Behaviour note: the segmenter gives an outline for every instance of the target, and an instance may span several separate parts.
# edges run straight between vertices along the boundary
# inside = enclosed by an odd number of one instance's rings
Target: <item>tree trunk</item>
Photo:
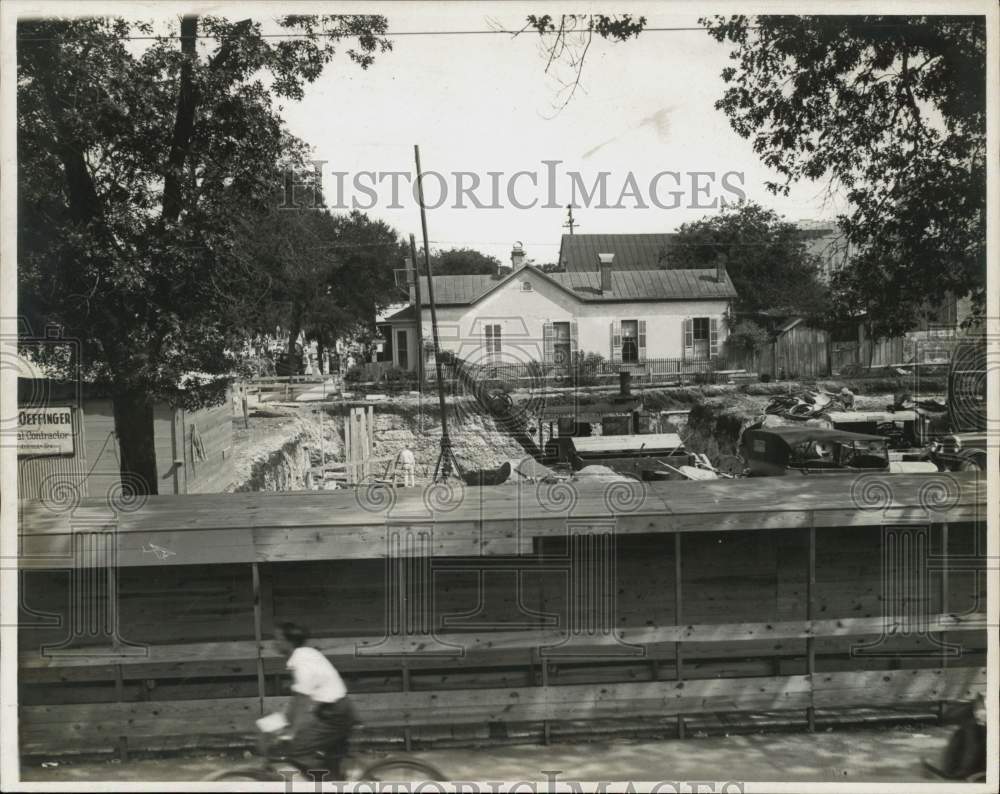
[[[153,424],[153,406],[146,393],[135,389],[123,389],[113,394],[113,406],[116,432],[120,451],[120,470],[125,488],[133,493],[158,494],[158,477],[155,452]]]
[[[319,374],[325,374],[323,371],[323,367],[325,350],[325,346],[321,336],[316,340],[317,348],[317,365],[319,370]]]
[[[295,346],[302,329],[302,307],[297,303],[293,305],[289,332],[288,341],[288,346],[287,350],[290,355],[295,354]]]

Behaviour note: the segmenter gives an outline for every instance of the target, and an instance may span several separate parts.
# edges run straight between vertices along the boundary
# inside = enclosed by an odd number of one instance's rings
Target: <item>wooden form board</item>
[[[580,453],[590,455],[603,452],[609,453],[620,451],[627,452],[644,450],[650,454],[662,450],[677,450],[683,448],[683,443],[679,435],[672,433],[659,433],[655,434],[597,436],[573,438],[574,448]]]
[[[622,640],[643,653],[606,667],[572,674],[573,663],[537,651],[564,638],[557,632],[540,630],[445,633],[436,640],[464,651],[460,658],[405,656],[428,638],[398,638],[383,643],[372,637],[332,638],[315,642],[345,670],[384,676],[377,692],[356,689],[366,722],[373,726],[404,728],[454,723],[517,722],[669,715],[718,710],[807,709],[812,723],[816,707],[869,704],[867,689],[878,689],[877,702],[888,705],[915,700],[922,702],[967,696],[951,667],[944,680],[934,670],[850,671],[864,686],[856,689],[837,668],[814,672],[821,642],[893,635],[899,621],[868,618],[701,623],[721,614],[745,618],[747,613],[734,610],[729,594],[749,600],[757,615],[774,613],[772,584],[752,574],[774,552],[774,533],[737,533],[694,534],[683,538],[689,563],[710,560],[716,577],[738,559],[741,571],[751,574],[748,584],[727,575],[718,611],[699,603],[699,579],[681,575],[680,534],[674,534],[674,559],[659,559],[659,568],[675,562],[675,611],[657,618],[681,624],[619,628],[615,637],[587,638],[572,659],[591,663]],[[139,656],[124,658],[22,657],[22,682],[47,691],[47,697],[23,706],[23,750],[53,752],[79,744],[98,748],[128,734],[135,746],[159,748],[191,734],[246,736],[248,722],[277,702],[265,687],[265,678],[282,672],[282,663],[267,644],[261,645],[269,599],[263,594],[268,575],[286,567],[298,581],[306,577],[299,569],[331,564],[313,562],[265,566],[235,585],[254,594],[252,617],[240,603],[240,636],[254,640],[152,646]],[[808,604],[818,604],[814,532],[802,533],[782,532],[783,577],[808,570]],[[864,526],[831,531],[822,561],[836,564],[832,575],[845,576],[842,542],[873,537]],[[216,679],[211,685],[183,684],[183,692],[168,681],[151,693],[152,703],[134,703],[137,681],[157,677],[184,679],[201,675]],[[929,617],[924,632],[972,633],[971,649],[982,633],[982,620]],[[642,680],[660,659],[675,662],[676,681]],[[403,668],[403,682],[421,680],[413,691],[390,693],[392,668]],[[133,576],[184,576],[197,568],[134,569]],[[622,544],[644,558],[642,544],[658,545],[655,534],[639,534]],[[88,695],[106,701],[100,705],[80,703],[78,682],[104,687]],[[720,658],[760,654],[767,659],[755,666],[719,663]],[[541,670],[539,677],[497,672],[500,665]],[[634,569],[635,586],[655,588],[659,579]],[[539,546],[539,563],[548,563],[559,552],[548,543]],[[778,589],[795,598],[796,583],[778,578]],[[810,644],[808,673],[801,668],[802,643]],[[200,698],[229,694],[199,712]],[[80,727],[95,714],[101,715],[98,730]],[[207,566],[203,570],[249,570],[251,566]],[[850,606],[838,599],[834,614],[850,614]],[[871,573],[861,569],[853,575],[870,585]],[[337,564],[380,568],[381,561]],[[681,610],[682,578],[690,591]],[[950,601],[945,609],[962,610],[966,603]],[[125,685],[108,689],[109,674]],[[861,663],[882,666],[877,657]],[[791,652],[790,667],[780,661]],[[714,549],[706,559],[702,545]],[[175,611],[191,619],[180,604]]]
[[[344,417],[345,458],[347,463],[348,484],[361,483],[367,476],[374,473],[372,461],[374,450],[374,406],[356,406],[350,408],[349,414]]]
[[[420,658],[420,648],[428,643],[425,637],[376,638],[358,637],[317,638],[310,643],[340,666],[354,658],[377,668],[380,664],[397,667],[401,656],[411,654],[410,660],[427,666],[446,666],[450,660],[463,665],[471,656],[509,652],[524,659],[533,651],[541,658],[558,659],[587,658],[586,653],[599,660],[603,649],[617,649],[627,644],[637,649],[631,656],[642,660],[654,646],[683,643],[755,642],[764,640],[845,637],[868,637],[894,634],[907,624],[905,618],[878,617],[828,620],[667,626],[618,631],[613,635],[586,637],[567,650],[565,631],[498,631],[436,635],[443,651],[434,658]],[[259,644],[255,641],[231,641],[144,646],[144,653],[89,655],[44,656],[35,652],[21,652],[18,663],[22,671],[92,667],[102,667],[113,664],[136,668],[134,675],[142,675],[142,668],[148,665],[168,665],[209,661],[223,663],[257,658]],[[932,615],[924,619],[923,630],[929,633],[983,631],[986,625],[986,613],[975,613],[959,617],[952,615]],[[262,658],[278,659],[279,655],[268,643],[261,648]]]
[[[921,474],[792,476],[720,481],[588,484],[515,484],[493,487],[395,491],[387,488],[287,493],[249,493],[148,497],[140,506],[113,513],[104,499],[84,499],[72,511],[38,502],[20,503],[21,568],[51,568],[71,558],[73,527],[112,528],[118,534],[118,566],[150,566],[304,560],[380,558],[391,554],[389,539],[403,527],[426,532],[430,545],[420,551],[438,556],[529,554],[535,538],[566,536],[568,526],[612,522],[616,534],[862,527],[985,520],[986,481],[972,472],[933,475]]]
[[[354,695],[364,728],[407,727],[447,723],[454,725],[485,722],[535,722],[553,718],[570,720],[627,719],[643,716],[665,716],[717,711],[801,709],[811,705],[843,708],[881,702],[896,704],[968,699],[986,690],[985,667],[954,667],[917,670],[879,670],[861,676],[857,673],[833,673],[812,677],[803,675],[609,684],[605,686],[579,685],[422,692],[404,692]],[[155,748],[162,737],[208,734],[253,735],[256,717],[285,707],[285,697],[245,698],[21,707],[20,735],[22,752],[113,747],[124,730],[136,746]]]

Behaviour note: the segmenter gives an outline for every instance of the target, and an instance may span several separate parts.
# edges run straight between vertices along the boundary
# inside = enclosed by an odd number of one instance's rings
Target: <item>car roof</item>
[[[882,436],[873,435],[813,426],[800,427],[796,426],[779,426],[767,428],[760,428],[753,430],[748,430],[747,433],[766,434],[777,436],[789,444],[811,441],[882,441],[886,439]]]

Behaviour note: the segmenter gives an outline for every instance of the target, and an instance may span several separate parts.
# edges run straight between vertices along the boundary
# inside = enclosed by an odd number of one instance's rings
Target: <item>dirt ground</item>
[[[302,445],[308,445],[313,466],[319,465],[322,455],[326,462],[343,462],[343,406],[337,403],[315,402],[311,403],[268,403],[251,409],[247,428],[241,415],[234,419],[235,490],[296,490],[304,487]],[[392,459],[407,445],[414,453],[417,461],[416,485],[431,482],[440,449],[441,428],[440,413],[437,403],[406,397],[374,403],[375,439],[373,473],[383,476]],[[455,455],[463,469],[495,468],[505,461],[524,457],[524,451],[468,398],[449,400],[448,413],[449,431]]]
[[[926,780],[920,761],[922,756],[937,757],[948,738],[949,728],[934,726],[922,727],[829,731],[812,734],[754,734],[657,741],[608,741],[599,743],[513,746],[485,749],[445,749],[411,754],[436,766],[452,780],[547,780],[547,773],[556,775],[558,780],[605,781],[832,781],[852,782],[883,781],[905,782]],[[32,766],[21,769],[22,779],[50,783],[84,781],[147,781],[171,782],[196,781],[222,768],[248,763],[240,757],[200,754],[129,762],[80,763],[62,762],[53,767]],[[357,758],[361,764],[376,760],[380,755],[368,754]]]
[[[248,428],[242,416],[234,418],[235,490],[296,490],[304,488],[304,458],[301,445],[308,445],[312,465],[343,460],[342,415],[347,408],[339,402],[263,403],[251,409]],[[376,424],[373,474],[386,476],[396,455],[406,445],[414,452],[417,462],[416,485],[430,483],[440,450],[441,413],[434,397],[401,395],[373,403]],[[819,383],[753,384],[747,388],[709,385],[637,390],[650,410],[679,410],[706,406],[715,414],[749,419],[760,415],[774,395],[820,387],[835,392],[841,383]],[[447,410],[452,447],[463,470],[490,469],[525,456],[525,451],[495,424],[470,397],[449,397]],[[888,381],[861,387],[854,383],[857,410],[881,410],[893,403],[892,383]],[[726,449],[725,441],[687,433],[681,424],[681,436],[693,451],[704,452],[713,459]],[[570,401],[606,400],[616,390],[604,388],[573,394],[554,393],[545,397],[548,404]],[[513,399],[527,414],[530,426],[537,427],[534,410],[538,395],[516,392]],[[943,400],[943,395],[920,392],[920,397]]]

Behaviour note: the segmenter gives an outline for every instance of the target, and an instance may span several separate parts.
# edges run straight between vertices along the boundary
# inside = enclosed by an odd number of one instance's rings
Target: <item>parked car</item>
[[[890,471],[887,438],[814,426],[778,426],[748,430],[742,436],[741,455],[746,463],[749,476],[778,476],[797,473],[806,474],[838,472],[875,471]]]
[[[977,470],[985,472],[987,463],[987,416],[986,383],[987,361],[985,338],[974,337],[957,346],[953,353],[949,366],[947,403],[949,432],[933,440],[928,446],[929,458],[943,471]]]
[[[928,450],[930,459],[942,471],[986,471],[987,463],[987,433],[983,431],[969,431],[949,434],[929,443]]]

